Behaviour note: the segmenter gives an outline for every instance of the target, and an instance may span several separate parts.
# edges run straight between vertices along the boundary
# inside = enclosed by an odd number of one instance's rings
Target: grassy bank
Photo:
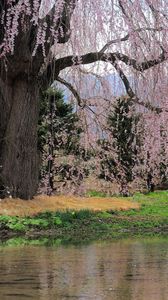
[[[87,241],[99,239],[104,239],[117,238],[125,236],[141,235],[148,234],[152,235],[157,234],[168,234],[168,191],[149,193],[148,195],[139,194],[135,194],[129,201],[139,205],[139,209],[134,208],[127,210],[125,210],[92,211],[87,209],[50,212],[43,212],[33,216],[27,216],[23,217],[2,215],[0,217],[0,231],[1,239],[5,239],[13,237],[23,237],[27,239],[38,239],[46,242],[48,237],[52,237],[57,241]],[[106,201],[105,197],[102,201]]]
[[[135,208],[139,208],[138,203],[132,202],[126,198],[118,197],[109,197],[104,194],[96,192],[92,192],[85,197],[81,197],[66,195],[68,196],[56,195],[51,196],[43,195],[39,195],[35,197],[31,200],[13,199],[7,198],[0,201],[0,215],[18,216],[23,217],[27,216],[31,216],[48,211],[52,212],[70,210],[84,210],[88,209],[94,211],[102,210],[104,211],[111,210],[115,210]]]

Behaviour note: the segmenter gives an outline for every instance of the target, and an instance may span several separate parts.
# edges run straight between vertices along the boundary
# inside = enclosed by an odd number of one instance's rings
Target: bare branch
[[[128,95],[131,99],[133,102],[146,108],[154,112],[158,113],[162,112],[162,108],[156,107],[151,104],[152,103],[141,101],[134,92],[131,87],[129,81],[127,77],[123,71],[115,61],[113,64],[113,65],[116,70],[118,73],[125,87],[126,91]]]
[[[146,0],[147,4],[148,2],[149,8],[150,8],[152,12],[154,17],[155,17],[156,20],[158,16],[158,14],[162,14],[166,19],[167,21],[168,19],[167,15],[163,12],[161,12],[155,8],[153,4],[150,2],[152,1]]]
[[[132,32],[125,35],[124,37],[115,39],[106,43],[103,47],[103,48],[98,52],[103,53],[113,44],[119,43],[120,42],[127,41],[130,37],[131,33],[141,32],[146,31],[152,31],[157,32],[163,30],[163,28],[162,27],[158,28],[154,28],[146,27],[147,28],[143,27],[145,28],[140,28],[132,31]]]
[[[87,69],[81,68],[79,67],[79,71],[84,74],[87,75],[93,75],[95,77],[99,80],[101,80],[101,76],[100,75],[95,73],[95,72],[85,70]]]
[[[77,91],[72,84],[68,82],[62,78],[58,76],[57,79],[58,83],[59,82],[68,88],[73,95],[76,99],[79,106],[82,108],[86,107],[86,108],[91,110],[90,106],[95,106],[97,105],[92,105],[90,101],[92,101],[90,100],[94,98],[84,99],[82,99]],[[95,99],[97,99],[96,96]],[[108,100],[106,99],[105,99],[106,101]]]
[[[90,107],[93,106],[95,107],[99,105],[97,104],[92,104],[91,101],[94,98],[82,99],[79,94],[73,86],[73,85],[60,77],[59,78],[58,76],[57,81],[64,85],[69,89],[76,99],[78,104],[82,109],[85,108],[91,112],[96,115],[95,111]],[[109,102],[109,100],[104,98],[102,99]],[[95,97],[96,100],[101,97]]]
[[[163,62],[167,60],[168,58],[167,53],[163,50],[161,54],[156,59],[144,61],[140,63],[124,54],[117,52],[113,53],[109,53],[91,52],[81,56],[69,56],[61,58],[55,60],[49,65],[48,66],[45,74],[43,74],[44,77],[51,78],[54,74],[54,76],[57,81],[57,79],[60,71],[68,67],[93,63],[93,62],[102,61],[110,63],[114,66],[119,73],[120,76],[125,86],[126,90],[128,94],[133,100],[134,101],[140,105],[142,105],[149,109],[155,111],[160,112],[163,110],[162,109],[155,107],[154,107],[149,103],[141,102],[135,94],[131,88],[129,82],[122,69],[118,67],[117,61],[121,61],[126,64],[126,65],[131,66],[136,70],[142,72]],[[70,87],[71,91],[73,91],[72,87],[71,89]],[[81,103],[78,98],[78,102]]]
[[[120,7],[123,14],[124,15],[125,15],[128,20],[130,19],[127,13],[126,12],[126,11],[121,0],[118,0],[119,4]]]
[[[76,90],[72,85],[71,83],[70,83],[58,76],[56,80],[67,87],[72,93],[76,99],[79,106],[82,107],[83,107],[82,100],[79,94]]]
[[[143,101],[140,100],[133,91],[131,87],[128,79],[121,68],[119,66],[116,61],[113,64],[114,67],[118,73],[125,87],[126,91],[128,95],[132,100],[135,103],[153,111],[157,113],[163,112],[162,111],[162,109],[157,107],[152,106],[152,104],[148,102],[147,103]],[[57,81],[61,83],[67,87],[72,93],[76,99],[78,104],[81,108],[83,108],[85,107],[93,112],[91,108],[90,109],[91,104],[86,104],[87,100],[90,100],[88,99],[82,99],[79,94],[73,86],[73,85],[65,80],[58,76],[57,79]],[[108,101],[108,99],[104,99],[104,100]],[[97,106],[95,105],[94,105],[92,106]]]
[[[161,51],[163,52],[155,59],[144,61],[140,63],[124,54],[118,52],[110,53],[91,52],[81,56],[69,56],[63,57],[53,61],[52,63],[48,65],[46,72],[47,78],[49,78],[54,75],[56,75],[53,77],[57,78],[59,74],[60,71],[68,67],[93,63],[98,61],[102,61],[111,63],[115,62],[116,59],[125,63],[126,65],[131,66],[136,70],[142,72],[165,61],[168,59],[167,53],[165,51]],[[53,70],[55,70],[55,74],[52,73]]]
[[[132,100],[134,102],[137,104],[147,108],[147,109],[151,109],[150,110],[158,113],[162,112],[162,108],[156,107],[151,104],[152,103],[142,101],[138,98],[134,92],[131,87],[128,79],[124,73],[124,72],[119,66],[116,60],[113,60],[112,64],[118,73],[125,87],[126,91],[128,95]],[[79,106],[83,107],[87,104],[86,103],[82,105],[82,102],[85,102],[79,95],[72,85],[63,79],[59,77],[56,78],[58,78],[57,80],[63,84],[68,87],[68,88],[72,93],[77,100]]]

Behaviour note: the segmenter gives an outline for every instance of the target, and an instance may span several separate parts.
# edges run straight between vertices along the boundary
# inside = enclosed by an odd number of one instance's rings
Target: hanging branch
[[[103,47],[99,52],[99,53],[103,53],[113,44],[120,43],[118,42],[123,42],[129,40],[130,37],[132,33],[147,31],[151,31],[158,32],[164,29],[162,27],[156,28],[145,27],[143,28],[139,28],[135,30],[132,31],[131,34],[129,33],[124,36],[125,37],[115,39],[106,43]]]
[[[68,82],[64,79],[62,79],[62,78],[58,76],[56,80],[67,87],[69,89],[76,99],[79,106],[82,107],[83,107],[82,100],[79,94],[76,90],[72,85],[72,84]]]
[[[79,56],[68,56],[55,60],[48,65],[46,73],[42,73],[45,79],[46,74],[48,79],[53,76],[69,88],[72,92],[80,105],[81,105],[81,99],[77,92],[74,89],[72,85],[68,83],[63,79],[59,77],[59,72],[64,69],[68,67],[75,66],[82,64],[88,64],[99,61],[103,61],[107,63],[111,63],[119,73],[120,77],[122,80],[129,96],[134,99],[134,101],[140,105],[142,105],[151,110],[158,112],[158,113],[163,110],[160,108],[154,107],[149,103],[147,103],[140,101],[131,88],[129,82],[122,69],[118,67],[117,61],[121,61],[127,65],[132,67],[136,70],[142,72],[151,68],[167,60],[168,58],[167,54],[163,51],[156,59],[144,61],[140,63],[124,54],[118,53],[120,52],[111,53],[91,52],[81,56],[79,60]]]
[[[127,77],[123,71],[119,66],[116,60],[113,64],[114,67],[118,73],[125,87],[126,91],[128,95],[134,103],[135,103],[144,107],[145,107],[150,110],[157,113],[161,113],[162,111],[162,109],[158,107],[153,106],[151,103],[142,101],[137,97],[130,85],[129,81]]]

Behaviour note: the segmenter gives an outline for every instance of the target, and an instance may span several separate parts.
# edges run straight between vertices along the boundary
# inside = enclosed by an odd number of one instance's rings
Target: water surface
[[[0,247],[0,300],[17,300],[21,299],[48,300],[70,299],[121,300],[168,300],[168,238],[153,238],[151,239],[122,240],[110,242],[93,243],[88,245],[72,246],[74,245],[62,246],[30,246],[8,247]]]

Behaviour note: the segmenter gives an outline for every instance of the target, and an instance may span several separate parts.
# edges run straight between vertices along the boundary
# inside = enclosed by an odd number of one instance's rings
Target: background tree
[[[126,97],[121,97],[117,99],[115,104],[109,114],[107,118],[107,129],[110,133],[109,138],[101,142],[101,147],[104,152],[104,154],[101,150],[102,155],[101,168],[101,177],[103,177],[107,180],[113,181],[115,179],[120,184],[121,192],[124,196],[128,194],[127,184],[133,180],[134,176],[134,167],[140,163],[141,142],[142,138],[138,132],[138,123],[140,119],[140,115],[136,112],[134,104],[130,98]]]
[[[168,189],[168,158],[168,154],[167,152],[168,144],[167,147],[165,142],[167,139],[167,134],[168,134],[166,129],[162,126],[161,125],[160,132],[161,137],[161,141],[160,158],[161,156],[160,165],[160,174],[161,182],[160,187],[164,189]]]
[[[147,112],[143,114],[142,120],[144,129],[143,144],[142,154],[143,160],[142,177],[146,180],[149,192],[154,186],[159,187],[166,186],[167,182],[168,166],[168,132],[167,127],[168,115],[163,113],[159,114],[152,112]]]
[[[66,154],[73,153],[78,153],[80,134],[82,130],[78,124],[79,120],[78,116],[73,107],[72,104],[65,102],[63,92],[59,89],[54,88],[50,88],[44,92],[40,100],[40,106],[38,132],[39,141],[38,145],[40,150],[43,151],[46,144],[48,144],[50,137],[52,137],[53,145],[55,150],[63,149]]]
[[[80,143],[80,135],[82,131],[81,127],[79,125],[79,119],[76,112],[71,104],[65,102],[63,92],[55,88],[50,88],[45,92],[44,92],[40,100],[40,115],[39,119],[38,140],[38,147],[42,154],[42,162],[41,177],[46,180],[47,192],[49,194],[53,191],[54,187],[54,177],[57,172],[63,171],[63,167],[60,162],[60,155],[65,156],[71,154],[77,155],[79,153]],[[56,170],[55,165],[55,159],[58,159],[59,163],[60,163],[59,170]]]

